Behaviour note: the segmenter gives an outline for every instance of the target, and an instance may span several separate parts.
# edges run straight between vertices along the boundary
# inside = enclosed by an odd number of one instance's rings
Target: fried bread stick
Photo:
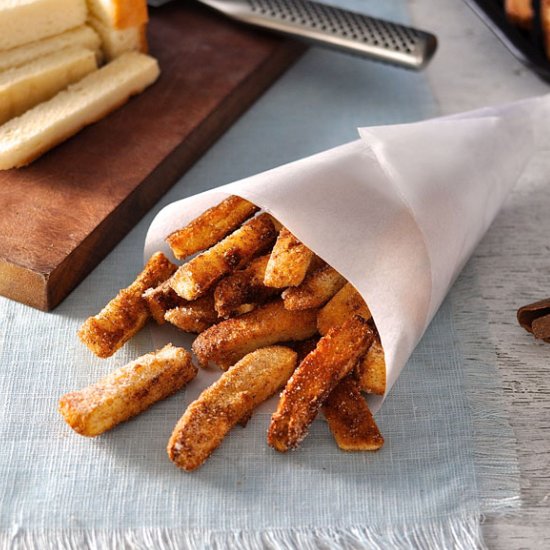
[[[307,272],[314,255],[312,251],[304,245],[287,229],[283,227],[280,232],[269,259],[265,272],[264,283],[267,287],[284,288],[291,286],[298,286],[303,280]]]
[[[283,299],[286,308],[290,310],[310,309],[322,306],[331,298],[346,284],[346,280],[333,268],[326,264],[308,274],[300,285],[296,287],[288,287],[282,294]]]
[[[322,406],[323,413],[328,422],[329,427],[339,448],[346,451],[373,451],[381,448],[384,441],[365,400],[362,396],[356,380],[349,374],[336,387],[330,394]]]
[[[365,302],[361,296],[350,283],[346,283],[319,312],[317,324],[320,334],[325,335],[331,327],[340,325],[351,316],[355,314],[359,315],[366,320],[371,319],[371,314]]]
[[[191,403],[177,424],[168,443],[167,450],[170,459],[178,466],[187,471],[192,471],[201,465],[220,444],[228,432],[240,421],[249,417],[254,409],[284,385],[292,373],[296,365],[296,353],[286,347],[274,346],[259,349],[247,355],[227,371],[213,384],[202,393],[197,400]]]
[[[209,294],[191,302],[187,302],[183,305],[177,307],[166,312],[165,317],[166,320],[183,331],[191,333],[200,333],[207,329],[219,321],[218,315],[214,308],[214,300],[213,296],[210,292]]]
[[[243,309],[253,310],[256,304],[261,303],[281,292],[280,290],[265,286],[264,281],[265,270],[270,257],[268,254],[260,257],[253,259],[247,267],[243,269],[230,274],[221,280],[217,285],[214,292],[215,308],[219,315],[226,318],[232,315],[237,314],[244,313]]]
[[[362,390],[368,393],[372,393],[378,395],[384,395],[386,388],[386,371],[384,351],[381,344],[379,336],[376,335],[373,343],[364,357],[356,366],[356,375],[360,386]]]
[[[256,349],[282,342],[305,340],[317,333],[316,320],[317,310],[290,311],[285,309],[281,300],[276,300],[240,316],[223,321],[201,333],[195,340],[192,347],[193,351],[202,365],[207,365],[210,360],[224,370],[250,352]]]
[[[276,411],[272,417],[268,433],[268,444],[282,453],[296,447],[307,434],[309,426],[315,418],[322,404],[341,379],[348,375],[372,343],[373,333],[367,322],[362,317],[354,316],[341,325],[333,328],[319,341],[316,348],[300,364],[288,382],[282,394]]]
[[[237,196],[230,196],[219,204],[207,210],[184,227],[170,234],[166,239],[176,259],[183,259],[195,253],[206,249],[215,244],[237,228],[240,224],[252,216],[258,209],[255,205]]]
[[[147,304],[150,313],[154,320],[159,324],[164,324],[166,312],[172,309],[186,304],[187,302],[177,295],[170,286],[170,280],[168,279],[158,286],[156,287],[147,289],[143,294],[143,298]]]
[[[171,286],[178,295],[187,300],[191,301],[201,296],[224,275],[233,271],[246,264],[252,257],[261,252],[271,245],[276,237],[277,233],[271,217],[264,213],[252,219],[221,241],[180,267],[171,279]]]
[[[99,435],[145,410],[154,403],[174,393],[195,377],[198,369],[193,365],[190,354],[182,348],[178,348],[169,344],[160,350],[147,354],[116,370],[95,384],[81,390],[66,394],[59,401],[59,411],[73,430],[82,435],[92,437]]]
[[[157,252],[149,260],[142,271],[130,286],[122,290],[96,315],[87,319],[78,331],[78,335],[82,342],[94,353],[102,359],[112,355],[144,326],[150,315],[147,304],[142,295],[148,288],[155,287],[166,280],[176,271],[177,267],[168,260],[164,254]]]

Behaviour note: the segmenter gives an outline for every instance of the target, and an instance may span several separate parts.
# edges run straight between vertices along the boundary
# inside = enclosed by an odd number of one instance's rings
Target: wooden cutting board
[[[51,310],[81,281],[169,188],[230,125],[303,51],[303,46],[291,41],[245,28],[192,3],[182,1],[152,10],[149,28],[150,51],[159,61],[162,72],[160,79],[149,89],[103,120],[85,129],[26,168],[0,172],[0,294],[43,310]]]

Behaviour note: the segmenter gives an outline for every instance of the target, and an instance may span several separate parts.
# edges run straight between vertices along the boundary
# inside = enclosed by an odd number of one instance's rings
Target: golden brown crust
[[[172,233],[165,239],[176,258],[182,259],[213,246],[236,229],[245,221],[258,211],[257,207],[248,201],[236,196],[231,196],[219,204],[207,210],[184,227]]]
[[[304,245],[287,229],[283,227],[280,231],[276,242],[270,256],[265,272],[264,284],[268,287],[281,288],[285,288],[291,286],[297,286],[302,283],[307,272],[314,254]]]
[[[207,329],[219,321],[218,315],[214,307],[214,299],[211,293],[194,301],[186,303],[166,312],[165,317],[166,320],[183,331],[191,333],[200,333]]]
[[[147,4],[145,0],[116,0],[114,3],[114,19],[113,24],[115,29],[125,29],[130,27],[141,26],[146,27],[146,23],[148,22],[148,15]]]
[[[532,0],[505,0],[505,10],[507,18],[511,23],[528,30],[532,28],[534,14]]]
[[[348,375],[335,388],[324,403],[322,409],[334,438],[339,448],[346,451],[374,451],[379,449],[383,446],[384,440],[375,422],[371,412],[359,389],[357,382],[353,377]]]
[[[282,394],[276,411],[272,417],[268,433],[268,444],[282,453],[296,447],[307,434],[309,426],[316,416],[322,404],[341,379],[350,373],[353,368],[372,343],[373,333],[366,320],[358,316],[354,316],[342,325],[331,329],[318,343],[316,349],[307,356],[300,364],[288,382]]]
[[[149,49],[148,47],[147,28],[147,24],[143,24],[140,28],[139,33],[139,51],[142,53],[147,54]]]
[[[270,255],[265,255],[251,261],[247,267],[230,274],[221,280],[217,285],[214,292],[215,307],[220,317],[226,318],[238,313],[242,313],[243,307],[251,311],[257,304],[262,303],[280,293],[280,290],[267,287],[263,282],[266,267],[269,260]]]
[[[276,300],[243,315],[223,321],[201,333],[195,340],[193,344],[193,351],[204,366],[211,361],[225,370],[248,353],[256,349],[282,342],[303,340],[312,337],[316,332],[316,310],[290,311],[285,309],[281,300]]]
[[[143,327],[149,317],[149,310],[145,301],[142,296],[147,289],[158,285],[170,277],[177,268],[162,253],[157,252],[149,260],[142,271],[130,286],[122,290],[96,315],[87,319],[78,331],[78,335],[83,343],[96,355],[103,358],[110,356]]]
[[[148,307],[150,314],[157,323],[158,324],[164,324],[166,312],[177,307],[185,305],[187,302],[178,296],[173,290],[170,285],[170,280],[168,279],[156,287],[147,289],[142,295]]]
[[[542,0],[541,9],[541,17],[544,34],[545,41],[546,55],[550,61],[550,0]]]
[[[171,460],[178,466],[187,471],[192,471],[201,465],[220,444],[225,436],[236,423],[247,421],[254,409],[273,394],[286,383],[296,365],[296,353],[287,348],[275,346],[260,349],[247,355],[225,373],[212,385],[203,392],[195,402],[191,403],[177,424],[168,443],[167,451]]]
[[[320,307],[336,294],[346,283],[346,279],[334,269],[328,265],[324,264],[307,275],[304,280],[299,286],[287,288],[282,295],[284,302],[286,308],[292,310],[307,309]]]
[[[226,274],[232,272],[248,263],[252,257],[268,248],[274,242],[276,235],[275,227],[269,215],[261,214],[246,223],[227,237],[208,250],[202,253],[180,267],[171,281],[171,286],[179,296],[187,300],[192,301],[205,293]]]
[[[170,344],[156,352],[145,355],[113,372],[95,384],[81,390],[65,394],[59,401],[59,411],[71,428],[81,435],[93,437],[111,429],[118,424],[140,413],[156,402],[172,394],[196,376],[197,369],[192,363],[190,354],[182,348],[176,348]]]
[[[361,296],[350,283],[346,283],[320,311],[318,317],[317,324],[320,334],[325,335],[331,327],[340,325],[354,314],[359,315],[366,320],[371,319],[371,314],[366,303]]]
[[[372,393],[378,395],[384,395],[386,387],[386,370],[384,352],[378,335],[376,335],[372,344],[364,358],[357,364],[356,371],[356,375],[360,388],[367,393]]]

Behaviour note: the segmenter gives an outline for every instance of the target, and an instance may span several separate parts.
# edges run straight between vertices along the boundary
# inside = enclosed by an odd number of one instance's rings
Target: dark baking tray
[[[542,42],[528,32],[518,28],[507,21],[502,0],[464,0],[501,41],[517,59],[539,75],[544,80],[550,82],[550,62],[546,57]]]

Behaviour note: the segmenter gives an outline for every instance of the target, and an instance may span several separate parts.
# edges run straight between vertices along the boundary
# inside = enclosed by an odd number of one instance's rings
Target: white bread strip
[[[159,74],[158,64],[154,58],[138,53],[132,52],[124,55],[94,72],[48,101],[28,111],[20,117],[11,120],[0,127],[0,169],[7,169],[27,164],[51,148],[74,134],[87,125],[95,122],[126,102],[131,96],[139,93],[156,80]]]
[[[0,124],[20,115],[32,107],[50,99],[69,85],[80,80],[88,74],[97,69],[96,57],[93,51],[81,48],[68,48],[37,59],[25,65],[5,71],[0,74]]]
[[[0,0],[0,50],[6,50],[62,33],[70,29],[83,25],[86,20],[87,12],[85,0]]]
[[[95,52],[98,63],[101,61],[100,55],[101,41],[97,33],[89,26],[84,25],[55,36],[33,42],[23,46],[4,51],[0,51],[0,71],[4,71],[10,69],[21,66],[43,56],[56,52],[65,48],[74,47],[86,48]]]
[[[88,6],[90,11],[93,16],[101,21],[106,25],[114,29],[125,29],[131,27],[139,27],[146,23],[148,19],[147,4],[145,0],[87,0]]]
[[[100,36],[102,41],[103,51],[107,60],[112,60],[129,51],[138,51],[143,53],[147,53],[148,45],[147,47],[146,24],[119,30],[114,29],[106,25],[96,18],[91,17],[88,22],[96,31]]]

